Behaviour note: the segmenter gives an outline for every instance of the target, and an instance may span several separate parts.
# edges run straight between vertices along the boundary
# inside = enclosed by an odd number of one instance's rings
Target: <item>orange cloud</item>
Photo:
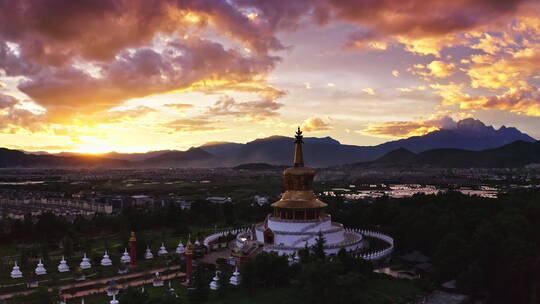
[[[227,95],[223,96],[210,107],[208,109],[205,114],[210,117],[221,116],[233,116],[244,120],[257,122],[266,121],[269,119],[278,115],[277,111],[284,105],[282,104],[270,99],[265,99],[257,101],[238,102],[234,99]]]
[[[408,138],[408,137],[424,135],[431,132],[439,130],[443,128],[451,128],[455,127],[456,123],[450,116],[435,116],[427,120],[411,121],[396,121],[375,123],[369,124],[367,128],[363,130],[357,131],[359,133],[372,136],[392,138]]]
[[[527,87],[528,78],[539,74],[540,66],[540,44],[534,44],[529,47],[522,48],[519,51],[509,50],[503,55],[496,56],[488,54],[472,56],[472,63],[467,72],[471,80],[471,86],[475,88],[486,88],[491,89]]]
[[[3,133],[16,133],[20,131],[26,131],[35,132],[42,131],[46,128],[43,122],[43,115],[36,114],[24,108],[21,101],[13,96],[2,94],[0,92],[0,131]]]
[[[369,95],[375,95],[375,93],[374,89],[370,88],[363,88],[362,91]]]
[[[167,131],[167,133],[182,132],[190,132],[188,133],[197,132],[204,132],[221,131],[226,130],[226,128],[214,125],[220,121],[218,121],[200,118],[192,118],[190,119],[180,119],[169,122],[162,125]]]
[[[214,79],[224,79],[236,86],[244,82],[250,82],[260,78],[259,74],[264,74],[273,67],[273,59],[267,58],[245,57],[233,50],[225,50],[222,45],[205,40],[193,38],[186,40],[174,40],[169,42],[166,50],[160,53],[151,49],[141,49],[131,52],[125,52],[111,63],[101,64],[102,74],[100,78],[93,77],[84,71],[74,68],[46,69],[19,85],[19,89],[48,110],[48,116],[51,121],[66,122],[76,113],[94,113],[104,111],[119,105],[130,98],[141,97],[183,89],[190,89],[192,85],[200,85],[207,81],[211,83]],[[268,94],[268,88],[262,88],[262,95]],[[168,52],[182,52],[177,55],[165,54]],[[257,91],[257,87],[248,87],[253,91]]]
[[[45,2],[29,0],[0,3],[0,35],[21,46],[24,57],[36,62],[57,65],[64,65],[69,63],[77,56],[90,60],[106,61],[111,59],[119,52],[127,48],[133,48],[149,44],[157,33],[171,34],[175,32],[186,33],[192,28],[204,28],[211,27],[224,35],[246,44],[258,53],[265,53],[269,50],[282,49],[282,45],[274,35],[272,29],[261,24],[254,22],[240,10],[228,2],[220,1],[201,2],[196,0],[189,0],[180,2],[165,0],[148,1],[140,0],[67,1],[54,0]],[[32,23],[27,19],[31,17]]]
[[[181,111],[192,108],[196,107],[195,106],[191,104],[177,103],[173,103],[171,104],[165,104],[164,107],[167,107],[175,109]]]
[[[426,65],[418,64],[415,65],[409,70],[414,74],[423,76],[425,80],[431,80],[431,78],[444,78],[450,76],[453,72],[455,68],[455,63],[446,63],[439,60],[435,60]]]
[[[461,109],[474,110],[496,109],[513,112],[519,114],[540,117],[540,93],[539,89],[535,87],[533,87],[526,89],[510,89],[501,95],[483,96],[473,99],[454,100],[453,104],[458,104]]]
[[[332,130],[333,126],[331,125],[330,121],[326,121],[321,118],[317,117],[312,117],[307,119],[302,123],[301,128],[305,131],[312,132],[323,131]]]

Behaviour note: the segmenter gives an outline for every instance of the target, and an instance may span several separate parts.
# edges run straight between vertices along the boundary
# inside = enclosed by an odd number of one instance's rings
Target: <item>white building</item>
[[[254,202],[261,206],[265,205],[269,203],[269,201],[268,197],[264,196],[255,195],[254,198]]]
[[[343,248],[349,251],[357,251],[364,247],[366,243],[363,238],[362,234],[350,230],[346,231],[342,224],[331,221],[331,216],[325,213],[324,209],[327,205],[316,197],[312,188],[315,170],[304,166],[302,146],[303,140],[302,133],[299,128],[296,135],[295,148],[294,167],[289,168],[284,171],[284,179],[286,190],[281,199],[271,205],[274,209],[273,213],[268,215],[264,222],[255,225],[255,240],[264,246],[264,251],[276,251],[279,255],[286,254],[291,255],[302,249],[315,243],[319,232],[321,232],[326,240],[325,253],[330,254],[336,253]],[[245,240],[245,234],[239,234],[236,240]]]
[[[228,197],[207,197],[206,200],[211,203],[217,203],[219,204],[230,203],[232,202],[232,198]]]

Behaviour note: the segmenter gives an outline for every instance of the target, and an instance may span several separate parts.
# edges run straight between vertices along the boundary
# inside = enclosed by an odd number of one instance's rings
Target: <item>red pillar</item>
[[[188,248],[185,254],[186,268],[186,277],[187,283],[191,283],[193,269],[192,268],[192,253],[191,248],[188,247]]]
[[[131,263],[129,264],[132,266],[136,266],[137,264],[137,248],[136,241],[135,232],[131,232],[131,236],[129,240],[130,252]]]

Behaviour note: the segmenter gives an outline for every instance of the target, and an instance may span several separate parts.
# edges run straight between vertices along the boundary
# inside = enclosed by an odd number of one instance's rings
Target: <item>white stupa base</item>
[[[326,241],[325,252],[328,255],[337,253],[342,249],[349,251],[355,252],[365,247],[366,243],[363,238],[362,234],[350,231],[346,231],[342,224],[338,223],[332,222],[330,216],[325,216],[318,219],[310,220],[286,220],[269,216],[265,222],[257,224],[255,229],[257,242],[263,245],[264,252],[276,252],[280,255],[297,255],[298,251],[305,248],[307,243],[308,247],[313,246],[316,242],[319,232],[321,232]],[[265,231],[273,233],[273,242],[265,241]],[[243,236],[241,233],[237,238],[237,246],[242,247],[240,240]]]

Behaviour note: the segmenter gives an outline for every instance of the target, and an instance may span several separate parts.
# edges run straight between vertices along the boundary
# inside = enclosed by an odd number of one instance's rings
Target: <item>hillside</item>
[[[33,167],[83,167],[87,168],[100,167],[126,167],[130,165],[130,162],[123,160],[112,159],[104,157],[91,155],[56,156],[54,155],[37,155],[29,154],[16,150],[0,148],[0,168]]]
[[[427,162],[445,160],[449,165],[462,166],[471,166],[467,160],[471,152],[498,148],[516,141],[527,143],[535,142],[535,139],[512,127],[493,128],[473,119],[465,119],[457,123],[455,127],[436,131],[427,134],[389,142],[374,146],[365,146],[345,145],[330,137],[304,137],[304,154],[307,165],[314,167],[324,167],[371,161],[384,157],[380,162],[387,162],[393,159],[407,159],[411,161],[418,158],[410,153],[431,152],[420,154]],[[248,163],[263,163],[280,166],[291,164],[294,151],[293,138],[281,136],[272,136],[267,138],[257,139],[244,144],[227,142],[212,142],[184,151],[165,150],[131,154],[113,152],[97,156],[89,156],[81,154],[65,153],[57,155],[39,155],[4,149],[11,152],[0,159],[0,167],[63,166],[95,166],[106,164],[110,167],[126,166],[145,167],[232,167]],[[434,149],[443,149],[432,156]],[[475,161],[481,164],[484,160],[480,158]]]
[[[435,149],[417,153],[412,152],[402,148],[390,152],[374,161],[354,164],[352,166],[371,166],[375,165],[396,166],[427,166],[448,168],[475,167],[491,168],[520,167],[530,164],[536,163],[540,163],[540,141],[536,142],[531,142],[517,141],[512,143],[498,148],[479,151],[474,151],[459,149]]]

